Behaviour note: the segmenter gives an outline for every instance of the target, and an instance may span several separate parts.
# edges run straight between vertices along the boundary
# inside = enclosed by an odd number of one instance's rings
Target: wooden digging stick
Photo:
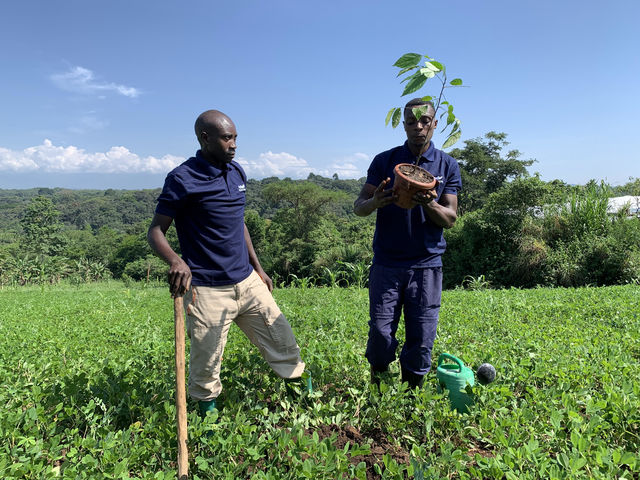
[[[174,300],[175,344],[176,393],[177,440],[178,438],[178,455],[177,459],[178,467],[178,480],[186,480],[188,477],[188,470],[187,427],[186,401],[185,380],[185,332],[184,321],[183,300],[182,296],[175,296]]]

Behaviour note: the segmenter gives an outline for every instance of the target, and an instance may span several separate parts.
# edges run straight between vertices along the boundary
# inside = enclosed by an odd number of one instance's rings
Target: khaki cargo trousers
[[[192,398],[205,401],[217,398],[222,390],[220,378],[221,361],[231,325],[234,321],[248,338],[259,350],[262,356],[279,377],[287,379],[300,377],[305,368],[300,355],[300,350],[290,325],[280,310],[267,287],[254,270],[247,279],[233,285],[215,287],[193,286],[184,298],[187,322],[187,333],[190,340],[189,393]]]

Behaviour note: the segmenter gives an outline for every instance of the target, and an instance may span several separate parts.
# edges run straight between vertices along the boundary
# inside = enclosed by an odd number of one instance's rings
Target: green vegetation
[[[612,214],[607,212],[608,198],[613,195],[608,185],[591,182],[583,187],[562,186],[555,182],[545,183],[536,176],[516,178],[489,195],[482,207],[459,218],[455,226],[446,233],[448,248],[443,261],[445,265],[445,285],[451,287],[462,284],[467,277],[481,277],[494,287],[577,286],[640,283],[640,217],[628,218],[625,211]]]
[[[152,281],[166,278],[167,266],[155,257],[147,244],[146,233],[160,190],[124,191],[100,191],[52,189],[32,189],[28,190],[0,190],[0,285],[53,284],[61,281],[74,283],[111,278]],[[312,283],[325,282],[327,268],[331,268],[331,275],[342,284],[355,281],[350,279],[352,270],[360,271],[367,268],[372,256],[370,249],[374,218],[363,219],[352,214],[352,204],[364,180],[341,180],[335,176],[332,180],[311,174],[306,181],[280,180],[276,178],[267,178],[260,181],[248,180],[246,219],[254,244],[263,265],[278,282],[289,284],[303,278]],[[174,228],[169,230],[169,240],[175,250],[180,251]]]
[[[640,282],[640,219],[606,213],[607,197],[639,194],[639,179],[632,179],[625,185],[615,188],[592,182],[584,186],[571,186],[559,181],[545,182],[527,172],[534,160],[524,160],[516,149],[507,149],[506,133],[488,132],[484,137],[464,141],[464,146],[451,152],[460,162],[464,188],[459,197],[459,218],[454,228],[444,232],[449,246],[445,255],[445,287],[476,285],[467,280],[481,278],[493,287],[511,287],[608,285]],[[167,266],[152,254],[145,237],[160,189],[131,191],[101,191],[53,189],[0,190],[0,286],[67,283],[75,284],[111,278],[150,282],[166,279]],[[311,175],[305,180],[268,178],[247,181],[247,206],[245,218],[262,265],[278,285],[366,285],[375,217],[356,217],[351,208],[365,179],[344,180]],[[179,252],[177,237],[173,228],[168,231],[170,243]]]
[[[435,374],[431,372],[423,390],[412,398],[400,384],[397,362],[379,392],[369,385],[364,351],[367,327],[367,291],[359,288],[292,288],[275,290],[275,297],[292,324],[316,384],[311,398],[293,399],[240,332],[233,326],[223,363],[223,411],[202,421],[189,405],[190,471],[193,479],[408,478],[512,479],[637,478],[640,473],[640,298],[634,285],[601,288],[446,291],[433,361],[444,351],[454,354],[475,370],[484,361],[497,367],[497,381],[474,387],[475,403],[468,416],[452,413],[447,397],[437,393]],[[166,288],[110,281],[91,285],[6,288],[0,290],[0,375],[3,384],[0,390],[0,478],[7,479],[87,478],[175,478],[176,456],[173,357],[173,305]]]

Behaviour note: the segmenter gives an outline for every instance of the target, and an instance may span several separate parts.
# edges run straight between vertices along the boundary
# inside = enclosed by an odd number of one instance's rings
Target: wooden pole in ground
[[[185,377],[185,332],[184,319],[183,300],[182,296],[175,296],[174,301],[175,341],[176,395],[176,412],[177,424],[178,456],[177,460],[178,466],[178,480],[186,480],[188,477],[188,470],[187,427],[186,400]]]

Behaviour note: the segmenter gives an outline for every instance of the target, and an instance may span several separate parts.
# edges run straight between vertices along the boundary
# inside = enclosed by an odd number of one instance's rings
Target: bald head
[[[216,166],[222,167],[226,164],[231,162],[235,155],[237,134],[236,128],[233,122],[228,116],[221,112],[216,110],[208,110],[199,115],[195,123],[195,132],[200,145],[200,150],[203,157]]]
[[[217,110],[209,110],[200,114],[196,120],[194,127],[196,135],[199,141],[201,138],[201,134],[204,130],[206,132],[219,131],[227,126],[235,126],[230,118],[225,114]]]

